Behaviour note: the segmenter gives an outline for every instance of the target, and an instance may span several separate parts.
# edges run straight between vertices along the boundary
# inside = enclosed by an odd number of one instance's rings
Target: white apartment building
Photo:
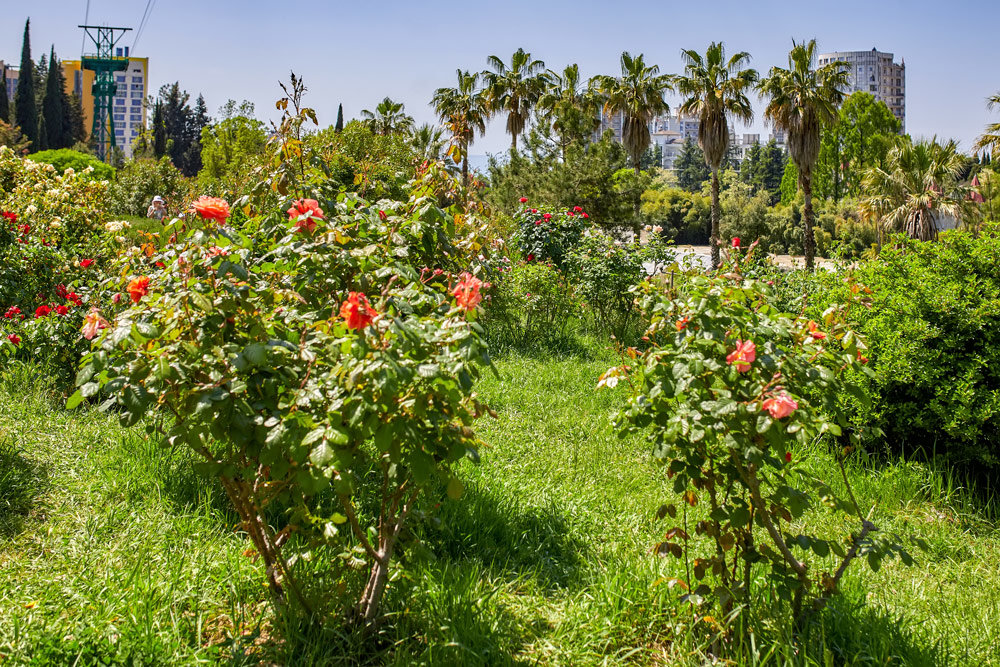
[[[870,51],[835,52],[820,54],[817,61],[818,67],[839,61],[843,62],[850,77],[849,92],[863,91],[871,93],[876,99],[885,103],[901,123],[901,133],[905,133],[905,59],[898,64],[893,62],[894,54],[881,52],[874,48]]]

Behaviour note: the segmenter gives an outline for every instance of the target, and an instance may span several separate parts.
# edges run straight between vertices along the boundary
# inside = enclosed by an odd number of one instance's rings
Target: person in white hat
[[[147,211],[147,217],[161,222],[168,214],[168,212],[165,201],[161,196],[157,195],[153,199],[151,204]]]

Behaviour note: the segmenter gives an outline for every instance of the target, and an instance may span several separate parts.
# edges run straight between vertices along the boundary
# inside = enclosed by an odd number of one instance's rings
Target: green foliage
[[[69,149],[60,149],[42,151],[29,155],[32,161],[53,165],[58,173],[63,173],[68,167],[77,172],[83,173],[89,168],[91,177],[100,180],[110,181],[114,179],[115,171],[113,167],[88,154]]]
[[[897,140],[901,124],[884,102],[878,101],[869,92],[859,91],[849,95],[839,109],[837,122],[823,128],[819,155],[814,170],[814,188],[816,195],[822,198],[832,197],[836,202],[846,196],[858,197],[861,193],[861,183],[865,170],[874,167],[883,167],[887,153]]]
[[[589,215],[579,206],[560,210],[552,207],[530,208],[530,200],[521,203],[524,208],[514,215],[514,221],[518,228],[517,238],[521,255],[529,262],[551,262],[558,268],[563,268],[569,254],[579,242],[585,229],[590,226]]]
[[[169,157],[164,156],[158,160],[139,158],[129,161],[120,169],[108,192],[108,207],[113,215],[122,216],[145,216],[154,196],[162,196],[167,203],[168,209],[173,214],[180,213],[189,195],[189,184],[181,172],[174,166]]]
[[[849,380],[849,370],[860,373],[865,341],[845,325],[844,310],[833,306],[825,312],[822,325],[780,312],[770,304],[771,294],[766,284],[739,278],[740,263],[747,260],[737,251],[733,254],[730,277],[692,277],[676,293],[646,286],[643,307],[652,323],[648,335],[652,346],[637,358],[640,374],[630,381],[635,393],[621,417],[626,431],[645,430],[655,457],[665,465],[673,494],[681,505],[666,503],[657,515],[669,525],[655,551],[680,558],[691,568],[685,578],[674,581],[692,605],[730,618],[755,607],[756,585],[765,587],[790,607],[796,627],[800,627],[837,592],[842,574],[854,559],[863,556],[876,571],[884,558],[898,555],[908,565],[913,559],[897,544],[899,537],[882,535],[857,506],[849,487],[843,500],[829,481],[815,477],[802,465],[800,451],[819,438],[849,434],[847,415],[837,400],[841,392],[861,393]],[[855,518],[858,532],[841,539],[805,532],[796,524],[808,509],[823,506]],[[700,504],[709,504],[708,517],[692,526],[687,522],[688,510]],[[629,366],[610,368],[599,384],[613,387]],[[838,567],[825,570],[829,554],[836,554]]]
[[[703,185],[710,177],[710,171],[705,161],[704,153],[690,136],[685,141],[681,151],[674,163],[674,167],[678,176],[678,187],[691,192],[697,192],[701,190]]]
[[[882,428],[886,436],[885,446],[890,452],[918,452],[926,456],[942,456],[954,464],[994,471],[1000,468],[1000,369],[1000,261],[1000,234],[996,225],[989,225],[977,238],[960,231],[947,232],[936,244],[897,239],[883,247],[878,258],[861,264],[854,273],[858,282],[871,290],[871,307],[851,312],[870,341],[874,376],[866,380],[870,403],[858,408],[858,422]],[[838,288],[830,298],[838,298],[845,288]]]
[[[798,170],[793,161],[787,160],[785,166],[780,185],[780,195],[781,193],[780,203],[785,205],[790,204],[795,200],[798,193]]]
[[[202,168],[196,179],[201,193],[233,198],[234,194],[244,192],[253,169],[260,162],[267,140],[266,128],[262,122],[253,117],[254,106],[246,102],[238,106],[231,100],[223,109],[223,119],[203,128],[201,132],[201,154]]]
[[[763,146],[756,144],[749,149],[745,158],[740,166],[740,176],[743,181],[750,184],[759,191],[765,191],[769,197],[769,203],[773,205],[782,199],[781,187],[788,158],[784,151],[778,147],[773,138]]]
[[[18,80],[14,98],[14,125],[19,127],[24,136],[31,144],[31,149],[38,150],[39,136],[39,121],[36,103],[36,93],[34,83],[35,65],[31,58],[30,33],[30,18],[25,24]]]
[[[551,264],[535,261],[514,264],[506,263],[500,267],[495,278],[491,277],[491,287],[483,319],[483,325],[491,345],[496,348],[563,347],[567,344],[570,322],[578,312],[578,302],[573,285],[562,272]]]
[[[332,128],[327,128],[309,137],[307,141],[322,157],[325,169],[342,190],[352,192],[373,200],[385,197],[398,200],[407,198],[407,182],[414,176],[416,163],[414,152],[407,136],[401,133],[378,134],[363,122],[351,120],[339,134]]]
[[[616,337],[620,342],[638,338],[634,330],[640,321],[639,313],[635,305],[635,294],[632,288],[650,276],[657,274],[673,260],[673,254],[665,243],[659,229],[648,228],[649,237],[645,243],[638,242],[624,243],[597,229],[588,230],[582,240],[572,251],[569,258],[570,274],[576,284],[576,293],[593,316],[599,333]]]
[[[641,213],[643,220],[650,224],[662,227],[665,236],[679,244],[708,244],[711,222],[711,200],[700,193],[692,193],[682,189],[671,187],[655,187],[642,193]]]

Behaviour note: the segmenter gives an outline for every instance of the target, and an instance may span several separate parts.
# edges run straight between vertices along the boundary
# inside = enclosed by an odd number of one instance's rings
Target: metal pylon
[[[91,139],[94,143],[97,156],[106,163],[112,156],[117,143],[113,115],[113,102],[117,89],[114,73],[127,70],[128,64],[128,57],[114,57],[114,47],[130,28],[123,28],[81,25],[96,49],[94,53],[82,53],[82,68],[96,72],[92,90],[94,101],[94,112]]]

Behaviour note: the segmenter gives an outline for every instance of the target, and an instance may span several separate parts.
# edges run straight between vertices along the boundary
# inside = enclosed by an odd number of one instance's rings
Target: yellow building
[[[123,150],[126,158],[132,158],[132,143],[146,127],[146,100],[148,93],[148,58],[129,57],[129,64],[126,70],[115,74],[117,93],[112,102],[113,116],[117,146]],[[63,60],[63,65],[67,94],[77,94],[82,101],[85,126],[89,134],[93,124],[94,108],[94,98],[92,91],[95,72],[82,69],[81,60]]]

